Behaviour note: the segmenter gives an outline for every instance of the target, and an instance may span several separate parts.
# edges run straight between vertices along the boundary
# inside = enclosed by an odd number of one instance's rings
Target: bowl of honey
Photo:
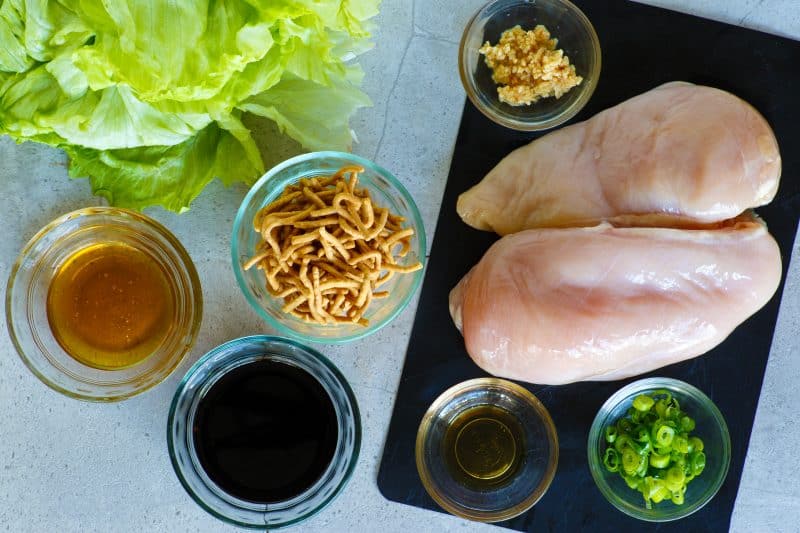
[[[232,340],[210,351],[191,368],[178,387],[171,406],[167,428],[169,453],[176,475],[190,496],[205,510],[222,521],[242,527],[271,530],[296,524],[314,515],[329,504],[343,489],[353,473],[359,453],[361,440],[360,414],[354,394],[340,371],[323,355],[290,339],[261,335]]]
[[[57,391],[76,399],[104,402],[122,400],[149,389],[165,379],[178,365],[194,343],[202,317],[202,293],[196,270],[186,250],[164,226],[140,213],[111,207],[92,207],[71,212],[56,219],[39,231],[24,247],[11,271],[6,292],[6,319],[12,342],[23,361],[40,380]]]
[[[482,522],[497,522],[518,516],[536,504],[550,486],[557,466],[559,451],[556,429],[546,408],[530,391],[512,382],[495,378],[479,378],[460,383],[443,392],[431,405],[421,421],[416,440],[416,461],[418,473],[427,492],[444,510],[459,517]]]

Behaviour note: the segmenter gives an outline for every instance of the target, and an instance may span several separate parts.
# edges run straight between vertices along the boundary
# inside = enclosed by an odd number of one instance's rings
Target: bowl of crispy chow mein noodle
[[[269,171],[252,188],[243,201],[235,219],[232,240],[232,260],[237,281],[248,302],[269,325],[279,333],[306,341],[326,343],[339,343],[361,338],[385,326],[406,307],[421,282],[426,246],[424,227],[417,207],[403,184],[388,171],[366,159],[348,153],[332,152],[315,152],[289,159]]]

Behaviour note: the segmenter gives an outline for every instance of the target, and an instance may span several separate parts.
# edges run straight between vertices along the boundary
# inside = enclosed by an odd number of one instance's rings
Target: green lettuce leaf
[[[27,73],[11,76],[0,88],[0,130],[20,140],[30,137],[57,135],[59,144],[70,144],[98,149],[110,149],[179,144],[190,138],[212,121],[208,114],[165,113],[136,98],[128,86],[122,85],[109,87],[100,91],[87,90],[82,77],[72,69],[59,70],[61,63],[56,61],[39,66]],[[56,79],[50,70],[55,70],[60,79]]]
[[[251,183],[264,172],[263,165],[256,165],[248,155],[248,151],[234,135],[213,123],[186,142],[172,146],[156,146],[115,150],[98,150],[68,145],[63,147],[71,159],[69,171],[71,177],[78,178],[89,176],[93,193],[105,197],[111,205],[123,206],[134,209],[141,209],[153,205],[160,205],[167,209],[178,212],[186,211],[192,201],[215,176],[227,185],[240,181]]]
[[[24,72],[29,69],[35,64],[35,60],[28,56],[24,43],[24,0],[6,0],[0,7],[0,44],[0,71],[9,72]]]
[[[379,0],[107,0],[0,0],[0,132],[17,140],[42,142],[65,149],[71,159],[70,175],[90,178],[93,190],[115,205],[138,208],[157,204],[176,211],[185,210],[206,184],[216,177],[228,184],[240,181],[251,183],[264,172],[260,149],[242,122],[243,112],[274,121],[280,130],[308,149],[350,149],[353,140],[348,120],[357,109],[370,103],[359,87],[363,73],[353,59],[370,48],[370,18],[378,13]]]
[[[75,49],[83,45],[92,38],[94,34],[92,30],[80,17],[76,10],[71,8],[65,0],[27,0],[19,3],[24,6],[24,41],[27,54],[37,62],[46,62],[51,60],[57,55],[66,51]]]
[[[370,105],[369,97],[346,82],[335,82],[330,86],[321,85],[310,80],[288,77],[269,90],[248,99],[240,105],[240,109],[271,119],[277,123],[281,131],[300,142],[303,146],[312,150],[350,150],[352,137],[348,124],[349,118],[358,108]]]
[[[63,51],[77,49],[93,37],[92,31],[81,19],[76,12],[70,9],[58,0],[5,0],[0,3],[0,71],[9,72],[24,72],[32,68],[38,63],[50,61]]]
[[[270,22],[259,18],[256,11],[247,2],[237,1],[220,2],[212,0],[175,1],[153,0],[105,0],[102,4],[105,9],[98,9],[86,14],[88,22],[97,30],[95,45],[77,50],[73,56],[77,67],[84,71],[93,91],[120,84],[128,85],[144,101],[176,100],[187,101],[212,98],[235,76],[249,64],[262,58],[272,46]]]

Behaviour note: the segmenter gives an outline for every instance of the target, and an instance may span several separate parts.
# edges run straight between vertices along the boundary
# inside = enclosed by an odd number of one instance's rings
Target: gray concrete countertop
[[[207,350],[235,337],[269,331],[247,305],[230,273],[229,230],[246,188],[211,185],[185,214],[179,216],[156,209],[147,212],[165,224],[182,240],[196,263],[204,289],[205,317],[197,344],[177,371],[157,388],[123,403],[103,405],[73,401],[48,389],[27,370],[14,351],[4,327],[0,333],[0,531],[120,532],[125,531],[234,531],[201,510],[183,490],[172,470],[167,452],[165,428],[170,399],[183,373]],[[406,185],[418,202],[430,238],[433,234],[464,99],[456,68],[457,43],[466,20],[484,0],[385,0],[377,21],[376,48],[361,59],[367,73],[365,87],[376,105],[359,113],[353,125],[360,141],[354,150],[392,170]],[[337,347],[320,347],[340,368],[353,387],[362,410],[364,437],[360,460],[348,488],[331,506],[295,530],[310,531],[497,531],[493,526],[471,523],[442,514],[389,502],[378,493],[376,477],[417,301],[388,327],[366,340]],[[794,475],[800,431],[793,416],[800,365],[800,260],[796,242],[744,473],[732,521],[732,531],[797,531],[800,514],[800,478]],[[0,280],[4,282],[20,248],[44,223],[72,209],[99,204],[84,180],[68,180],[65,156],[57,150],[0,139]],[[800,3],[796,0],[650,0],[653,4],[800,39]]]

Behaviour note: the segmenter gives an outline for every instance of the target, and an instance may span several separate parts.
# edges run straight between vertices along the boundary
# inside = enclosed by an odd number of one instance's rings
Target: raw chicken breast
[[[775,292],[781,276],[781,260],[778,246],[761,221],[747,213],[720,229],[686,230],[655,228],[616,228],[606,223],[589,228],[527,230],[497,241],[450,295],[450,313],[464,336],[468,353],[481,368],[497,376],[543,384],[561,384],[584,380],[613,380],[632,376],[703,354],[724,340],[742,322],[763,306]]]
[[[754,108],[734,95],[717,89],[673,81],[600,113],[588,120],[551,133],[513,152],[501,161],[482,181],[458,197],[457,210],[464,222],[478,229],[491,230],[504,235],[531,228],[594,225],[604,220],[620,225],[643,226],[690,227],[736,217],[747,209],[769,203],[778,189],[781,161],[776,139],[768,123]]]

